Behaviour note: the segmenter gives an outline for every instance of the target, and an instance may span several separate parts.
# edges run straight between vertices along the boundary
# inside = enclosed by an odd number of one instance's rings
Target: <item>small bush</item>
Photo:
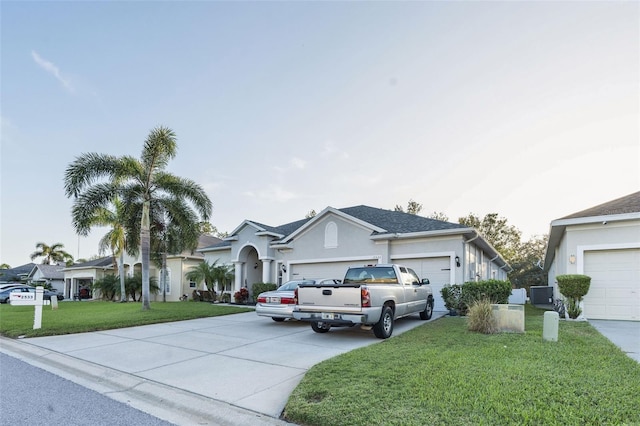
[[[277,284],[271,283],[254,283],[252,287],[252,297],[254,301],[257,300],[259,294],[265,292],[275,290],[278,288]]]
[[[591,277],[585,275],[574,274],[570,275],[559,275],[555,277],[558,283],[558,288],[561,294],[568,298],[576,298],[579,302],[588,292],[590,287]]]
[[[493,334],[497,332],[497,322],[494,316],[490,300],[486,298],[482,298],[482,299],[474,301],[469,308],[467,318],[467,323],[469,331],[474,331],[486,334]]]
[[[512,289],[510,282],[497,280],[476,281],[466,282],[463,284],[445,285],[441,291],[446,308],[450,310],[455,310],[459,311],[461,315],[465,315],[472,304],[476,301],[487,298],[491,303],[502,304],[506,304],[511,293]]]
[[[237,303],[245,303],[248,301],[249,297],[249,292],[247,288],[244,287],[234,293],[234,301]]]
[[[219,297],[219,302],[224,303],[230,303],[231,298],[231,294],[226,292],[222,293],[221,293]]]

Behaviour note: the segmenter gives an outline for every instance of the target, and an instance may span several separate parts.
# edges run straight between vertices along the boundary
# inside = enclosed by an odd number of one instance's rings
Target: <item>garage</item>
[[[402,259],[397,262],[414,270],[420,278],[428,278],[431,284],[433,291],[435,304],[434,305],[434,310],[439,311],[445,311],[446,309],[441,294],[441,290],[445,284],[450,284],[451,280],[450,257],[445,256],[441,257],[416,259]]]
[[[290,280],[299,279],[326,278],[343,279],[347,270],[351,266],[359,266],[377,264],[378,262],[374,259],[369,260],[346,261],[338,262],[321,262],[293,264],[290,265],[291,272],[289,278]]]
[[[629,320],[640,321],[640,249],[622,249],[616,250],[584,251],[584,274],[591,277],[591,285],[588,293],[584,298],[584,314],[587,319]]]

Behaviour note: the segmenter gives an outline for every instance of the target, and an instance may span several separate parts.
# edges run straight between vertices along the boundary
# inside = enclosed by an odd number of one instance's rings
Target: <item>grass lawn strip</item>
[[[484,424],[567,425],[640,424],[640,366],[585,322],[560,322],[559,342],[542,342],[543,311],[526,306],[526,334],[506,334],[484,335],[467,331],[464,317],[445,317],[375,345],[353,351],[314,366],[307,374],[291,396],[285,410],[286,420],[305,425],[417,425],[434,424],[479,425]]]
[[[19,336],[32,337],[68,334],[113,329],[158,323],[184,320],[232,314],[251,311],[251,309],[237,306],[220,305],[200,302],[152,302],[150,311],[143,311],[140,303],[135,302],[123,303],[94,301],[90,302],[60,302],[57,310],[52,310],[50,306],[43,306],[42,328],[33,331],[34,306],[13,306],[6,304],[0,305],[0,335],[15,338]]]

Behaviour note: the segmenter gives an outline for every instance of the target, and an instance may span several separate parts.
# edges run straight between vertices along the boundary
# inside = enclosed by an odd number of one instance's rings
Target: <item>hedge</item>
[[[487,299],[492,303],[499,304],[506,304],[512,291],[511,283],[508,281],[492,280],[476,281],[466,282],[463,284],[446,285],[442,288],[441,293],[447,309],[459,311],[462,315],[466,314],[470,306],[476,301]]]
[[[569,298],[574,298],[580,301],[588,292],[590,287],[591,277],[585,275],[575,274],[570,274],[566,275],[559,275],[555,277],[558,283],[558,288],[561,294]]]
[[[272,291],[277,289],[277,284],[273,283],[253,283],[252,288],[252,299],[257,302],[258,295],[263,292]]]

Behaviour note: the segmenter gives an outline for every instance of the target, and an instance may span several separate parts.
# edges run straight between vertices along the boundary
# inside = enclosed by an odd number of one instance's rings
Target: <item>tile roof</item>
[[[561,218],[562,219],[569,219],[599,216],[633,213],[640,212],[640,191],[615,199],[593,207],[583,210]]]

